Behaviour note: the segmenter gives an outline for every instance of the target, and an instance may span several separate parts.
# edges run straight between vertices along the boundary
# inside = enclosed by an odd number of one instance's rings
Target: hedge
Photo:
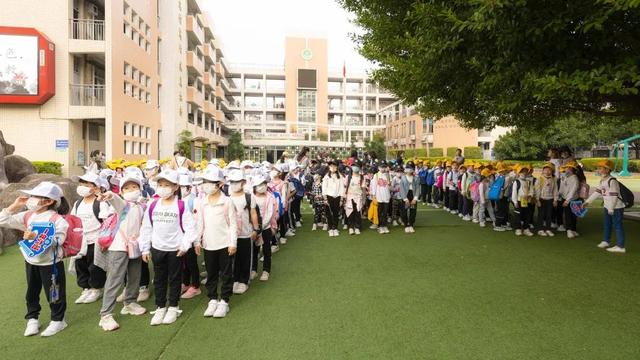
[[[452,158],[456,156],[456,152],[458,148],[456,147],[449,147],[445,149],[447,150],[446,151],[447,157],[451,157]]]
[[[444,156],[444,152],[443,148],[432,148],[429,153],[431,158],[443,157]]]
[[[606,158],[583,158],[578,161],[583,164],[585,171],[595,171],[597,168],[597,162],[604,160],[610,160],[612,159]],[[640,160],[629,160],[628,170],[631,172],[640,172]],[[615,171],[622,171],[622,159],[619,159]],[[616,166],[615,160],[612,160],[614,164]]]
[[[470,158],[479,159],[483,157],[482,149],[478,146],[470,146],[468,147],[464,147],[463,152],[465,158]]]
[[[62,168],[63,164],[58,162],[50,161],[32,161],[31,163],[36,169],[37,173],[44,173],[58,175],[62,175]]]

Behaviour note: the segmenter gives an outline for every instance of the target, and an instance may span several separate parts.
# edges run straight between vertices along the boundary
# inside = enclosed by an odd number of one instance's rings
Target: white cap
[[[211,166],[207,168],[204,173],[199,176],[197,180],[204,180],[212,182],[220,182],[224,180],[224,177],[221,170],[216,167]]]
[[[167,169],[165,170],[164,170],[154,178],[156,179],[154,180],[158,181],[161,179],[163,179],[173,184],[179,184],[179,175],[177,171],[171,169]]]
[[[191,173],[188,168],[184,167],[179,167],[177,170],[179,175],[191,175]]]
[[[267,178],[266,180],[263,176],[258,175],[251,177],[251,186],[254,187],[264,183],[267,182]]]
[[[248,160],[245,160],[241,162],[240,167],[244,169],[246,167],[252,167],[254,166],[252,161]]]
[[[51,182],[45,181],[39,184],[34,188],[30,190],[21,190],[19,191],[27,195],[46,198],[54,200],[59,203],[63,196],[63,192],[61,188],[56,184]]]
[[[81,181],[80,180],[91,183],[97,186],[100,186],[99,181],[99,177],[96,173],[90,172],[88,172],[81,176],[74,176],[73,180],[77,181]]]
[[[98,186],[106,190],[108,190],[111,188],[108,180],[106,179],[108,178],[102,177],[100,176],[98,179]],[[114,177],[111,178],[114,179]]]
[[[160,166],[159,162],[156,160],[147,160],[145,167],[145,170],[149,170]]]
[[[133,166],[131,166],[124,169],[124,171],[125,177],[134,176],[132,177],[144,178],[144,176],[142,170],[140,170],[140,168]]]
[[[281,164],[277,164],[274,166],[275,170],[276,170],[282,173],[284,172],[288,172],[289,171],[288,166],[287,164],[279,163]]]
[[[218,166],[219,164],[219,160],[214,158],[209,161],[209,165],[213,165]]]
[[[99,176],[105,178],[112,176],[113,176],[116,174],[114,170],[108,169],[103,169],[99,171]]]
[[[241,169],[240,162],[235,160],[226,165],[226,169],[230,170],[237,169]]]
[[[227,176],[227,177],[229,181],[234,182],[245,180],[244,175],[244,174],[241,170],[237,169],[234,169],[230,171],[229,172]]]
[[[131,182],[136,183],[141,189],[142,187],[142,178],[140,177],[135,176],[132,174],[128,174],[121,178],[120,180],[119,185],[121,191],[122,189],[126,183]]]
[[[182,186],[192,186],[192,178],[190,174],[180,174],[179,177],[179,185]]]

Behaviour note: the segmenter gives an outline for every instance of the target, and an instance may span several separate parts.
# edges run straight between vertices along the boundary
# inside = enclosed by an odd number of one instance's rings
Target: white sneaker
[[[255,279],[257,276],[257,272],[255,271],[251,271],[250,276],[250,280],[255,280]]]
[[[123,290],[118,296],[116,299],[116,302],[123,302],[125,298],[126,294],[126,292],[124,288]]]
[[[154,311],[150,313],[154,315],[151,320],[150,325],[154,326],[162,324],[164,318],[167,312],[167,308],[158,308]]]
[[[232,292],[235,293],[239,284],[239,282],[235,282],[233,283]]]
[[[218,305],[213,315],[214,318],[224,318],[227,314],[229,311],[229,306],[227,302],[223,300],[221,300],[218,304]]]
[[[285,237],[281,237],[279,241],[281,242],[279,243],[283,245],[287,244],[287,238]]]
[[[559,226],[555,223],[552,223],[551,226],[552,229],[557,229],[558,227]]]
[[[462,213],[458,213],[458,217],[462,219],[464,218],[464,215]]]
[[[147,312],[146,308],[142,307],[142,306],[135,302],[132,303],[124,305],[120,313],[122,315],[128,315],[139,316],[144,314]]]
[[[25,338],[26,337],[32,336],[38,334],[40,328],[40,324],[38,319],[30,319],[27,321],[27,325],[24,334]]]
[[[555,236],[555,233],[553,231],[547,230],[546,232],[549,237],[551,237]]]
[[[302,226],[302,223],[299,221],[296,222],[296,227],[299,228],[303,227]]]
[[[515,235],[517,236],[521,236],[523,233],[521,229],[517,229],[516,231],[515,229]]]
[[[526,236],[531,237],[535,235],[528,229],[527,229],[523,231],[523,234]]]
[[[609,245],[611,244],[607,243],[609,242],[604,241],[600,242],[597,246],[599,248],[605,249],[611,246]]]
[[[275,245],[273,245],[272,244],[271,249],[272,254],[273,254],[279,251],[279,246]]]
[[[538,233],[539,237],[540,236],[546,237],[547,235],[546,231],[542,230],[539,230]]]
[[[119,324],[114,319],[112,314],[107,314],[109,315],[102,316],[99,322],[99,326],[105,331],[113,331],[119,328]]]
[[[373,230],[374,230],[378,229],[378,225],[374,224],[371,224],[369,228]]]
[[[322,228],[324,230],[322,231],[327,231],[328,229],[328,224],[324,224]]]
[[[415,230],[413,226],[410,227],[410,232],[413,233],[415,233]]]
[[[208,303],[208,305],[204,313],[204,317],[213,317],[218,305],[218,301],[216,300],[210,300]]]
[[[143,302],[149,299],[150,295],[150,292],[147,286],[141,286],[139,290],[139,294],[136,301],[138,303]]]
[[[508,224],[505,228],[505,231],[511,231],[514,229],[509,225]]]
[[[207,277],[202,277],[201,282],[200,280],[201,285],[206,285],[207,281]]]
[[[381,227],[377,229],[379,234],[384,234],[385,232],[384,233],[384,228]]]
[[[500,232],[505,232],[506,230],[506,228],[501,226],[496,226],[492,229],[495,231]]]
[[[392,226],[398,226],[398,223],[395,219],[392,224]]]
[[[472,223],[477,223],[475,224],[479,223],[479,220],[478,219],[472,219]]]
[[[348,229],[348,225],[344,224],[346,225],[343,225],[343,230],[347,230]]]
[[[388,227],[385,226],[384,229],[384,233],[387,234],[391,232],[389,230]]]
[[[354,235],[355,232],[353,228],[349,228],[349,235]]]
[[[469,215],[465,215],[463,218],[463,221],[471,221],[471,217]]]
[[[561,226],[557,227],[557,231],[562,232],[566,231],[566,229],[563,225],[559,225]]]
[[[51,321],[48,326],[41,334],[42,337],[48,337],[56,335],[58,333],[63,330],[67,327],[67,323],[63,320],[61,321]]]
[[[102,290],[100,289],[89,289],[89,294],[85,297],[84,302],[84,304],[89,304],[95,302],[101,298],[102,296]]]
[[[237,287],[234,289],[233,293],[239,295],[241,295],[245,293],[248,289],[248,285],[243,283],[238,283]]]
[[[339,235],[339,230],[335,229],[337,230],[334,230],[334,237],[338,237]]]
[[[75,300],[75,304],[83,304],[85,303],[85,299],[88,297],[90,290],[91,289],[83,289],[80,296]]]
[[[361,231],[360,230],[356,228],[354,231],[355,235],[360,235],[361,233]]]
[[[290,229],[286,232],[285,236],[288,237],[292,237],[296,235],[295,232],[291,229]]]
[[[405,227],[404,230],[405,233],[410,233],[409,227]]]
[[[486,223],[485,222],[481,222],[480,221],[479,226],[484,228],[485,226],[486,228]]]
[[[169,307],[162,321],[162,324],[171,324],[175,322],[182,312],[178,307]]]
[[[567,238],[571,239],[576,237],[575,236],[575,235],[573,231],[569,230],[566,231],[567,234]]]
[[[605,250],[609,251],[607,252],[616,253],[626,253],[626,252],[625,248],[621,248],[618,246],[613,246],[615,247],[611,247]]]
[[[317,226],[318,225],[314,224],[312,226],[312,231],[316,231],[317,230]]]
[[[450,213],[454,215],[458,214],[457,210],[450,210]]]
[[[259,280],[262,281],[268,281],[270,276],[270,273],[266,271],[263,271]]]

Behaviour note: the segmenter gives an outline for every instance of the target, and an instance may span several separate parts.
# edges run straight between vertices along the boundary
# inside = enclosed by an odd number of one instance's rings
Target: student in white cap
[[[237,250],[237,222],[236,209],[231,200],[221,190],[224,178],[221,170],[216,168],[209,168],[199,177],[203,182],[202,187],[205,197],[196,203],[195,215],[201,246],[204,251],[205,266],[208,275],[206,281],[207,295],[209,299],[208,305],[204,313],[204,317],[224,318],[229,310],[229,304],[233,291],[233,258]]]
[[[106,278],[106,274],[105,270],[98,266],[101,260],[96,261],[95,256],[99,257],[103,255],[101,251],[95,246],[103,220],[109,216],[109,206],[105,203],[98,202],[96,197],[102,193],[100,187],[100,178],[94,173],[87,173],[75,179],[79,182],[76,190],[78,195],[83,198],[74,203],[71,210],[71,215],[75,215],[82,220],[83,232],[83,241],[82,248],[75,259],[75,268],[77,276],[77,285],[84,290],[74,303],[78,304],[87,304],[92,303],[98,300],[102,297],[102,290],[104,286]]]
[[[145,212],[139,240],[144,263],[152,259],[154,270],[154,289],[157,308],[151,321],[151,325],[170,324],[176,321],[181,312],[178,306],[180,297],[181,285],[181,257],[185,255],[196,239],[197,231],[192,213],[186,210],[185,203],[179,199],[180,190],[178,172],[171,170],[165,170],[156,177],[158,184],[156,191],[159,198],[151,203]],[[167,309],[167,294],[169,307]]]
[[[119,325],[113,317],[118,292],[121,286],[126,282],[123,299],[124,305],[120,313],[124,315],[134,315],[139,316],[146,313],[146,309],[139,305],[136,301],[139,294],[139,285],[141,274],[141,253],[138,241],[144,210],[143,205],[138,202],[141,198],[141,192],[142,178],[130,173],[120,179],[120,196],[110,192],[99,195],[98,200],[105,201],[112,206],[118,218],[109,219],[116,222],[113,228],[115,233],[105,241],[104,237],[99,240],[98,246],[107,251],[107,275],[102,305],[100,312],[99,326],[106,331],[112,331],[118,329]],[[110,238],[111,243],[107,244]]]
[[[144,168],[144,175],[146,180],[143,183],[142,196],[146,198],[152,198],[155,194],[155,190],[157,187],[157,182],[155,179],[156,175],[160,172],[160,163],[156,160],[148,160]]]
[[[248,194],[244,192],[244,187],[245,179],[242,170],[233,170],[228,174],[229,188],[229,195],[235,208],[237,215],[237,231],[238,235],[237,246],[237,252],[235,256],[234,269],[234,294],[244,294],[248,289],[250,277],[253,243],[257,239],[260,234],[260,226],[256,209],[256,202],[253,194]]]
[[[279,218],[278,222],[279,236],[280,234],[279,242],[283,245],[287,243],[288,229],[287,221],[288,215],[288,206],[287,195],[289,191],[289,183],[285,179],[281,166],[278,164],[270,171],[269,176],[271,180],[268,186],[271,189],[279,204],[279,209],[283,208],[282,214]],[[276,252],[279,248],[277,243],[272,243],[273,248],[271,252]]]
[[[268,189],[266,177],[258,176],[253,176],[251,183],[255,195],[257,212],[262,223],[261,228],[262,245],[260,246],[256,243],[254,243],[252,262],[251,280],[257,277],[257,271],[258,255],[262,246],[263,258],[263,269],[260,279],[262,281],[268,281],[271,272],[272,256],[271,247],[277,230],[278,218],[278,204],[273,194]]]
[[[200,272],[198,266],[198,262],[194,247],[191,247],[182,258],[182,274],[181,299],[190,299],[201,294],[200,285]],[[184,168],[182,168],[177,171],[182,173],[179,177],[179,182],[182,201],[184,201],[187,210],[193,213],[194,212],[196,197],[193,191],[193,180],[190,172]],[[194,240],[199,242],[199,238]]]
[[[31,190],[21,191],[24,195],[19,196],[12,204],[0,212],[0,227],[10,228],[24,232],[24,239],[31,239],[35,238],[35,233],[30,231],[32,223],[53,222],[55,228],[54,243],[39,255],[30,256],[24,249],[20,247],[25,260],[27,286],[26,297],[27,312],[25,316],[27,324],[24,336],[32,336],[37,334],[40,328],[39,317],[41,309],[40,302],[40,293],[43,288],[51,311],[51,324],[42,332],[41,336],[51,336],[63,330],[67,325],[65,321],[66,301],[66,284],[62,245],[66,237],[68,226],[67,221],[60,216],[69,213],[69,206],[60,187],[52,182],[42,182]],[[52,277],[55,273],[58,290],[58,300],[52,302],[50,290],[52,286]],[[21,211],[26,207],[27,211]]]

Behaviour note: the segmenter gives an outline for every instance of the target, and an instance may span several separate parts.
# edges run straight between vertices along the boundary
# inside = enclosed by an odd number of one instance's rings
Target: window
[[[362,126],[363,124],[363,120],[362,115],[347,115],[346,118],[346,123],[347,125]]]
[[[146,130],[146,134],[145,138],[147,139],[151,139],[151,131],[150,127],[147,127]]]
[[[145,145],[144,143],[140,142],[138,144],[138,154],[144,154],[143,149],[145,149],[144,145]]]
[[[349,111],[362,111],[362,101],[358,99],[347,99],[346,102],[346,109]]]
[[[145,95],[144,95],[145,93],[142,88],[139,88],[138,91],[138,99],[142,101],[145,101]]]
[[[284,109],[285,107],[285,98],[280,96],[271,96],[267,98],[267,106],[268,108],[277,109]]]
[[[245,121],[250,122],[261,122],[263,118],[263,114],[259,112],[249,112],[245,113]]]
[[[250,108],[254,108],[254,109],[263,107],[263,97],[249,96],[245,96],[245,107]]]
[[[137,30],[131,29],[131,33],[130,31],[131,36],[130,36],[133,41],[137,42],[138,40],[138,33],[135,31]]]
[[[352,93],[358,93],[362,92],[362,83],[360,82],[347,82],[346,84],[346,88],[347,92]]]
[[[146,94],[146,103],[149,104],[151,103],[151,95],[148,91]]]
[[[340,98],[330,98],[329,101],[329,110],[333,110],[342,111],[342,99]]]
[[[123,33],[126,37],[127,36],[129,35],[130,27],[127,23],[123,23]]]
[[[146,149],[145,153],[146,155],[150,155],[150,145],[148,142],[146,145]]]
[[[128,134],[128,128],[129,124],[128,122],[124,122],[123,128],[123,132],[126,137]]]
[[[128,12],[130,8],[127,2],[124,2],[123,9],[123,15],[126,17],[128,14]]]
[[[270,90],[284,90],[285,88],[285,80],[275,79],[267,79],[267,89]]]
[[[89,123],[88,127],[89,133],[89,140],[92,141],[100,141],[99,132],[100,128],[98,124],[93,123]]]
[[[135,81],[139,80],[138,79],[139,73],[137,69],[138,68],[133,67],[132,70],[131,75],[131,79]]]
[[[123,75],[128,76],[129,74],[130,69],[130,65],[129,64],[125,62],[124,64]]]
[[[344,132],[342,131],[337,131],[334,130],[330,131],[330,137],[329,141],[334,142],[340,142],[344,141]]]
[[[308,122],[315,123],[316,119],[316,91],[308,90],[299,90],[298,93],[298,122]]]
[[[262,87],[262,79],[254,79],[246,78],[245,81],[245,89],[248,90],[260,90]]]
[[[125,140],[124,143],[124,153],[126,154],[130,154],[132,153],[131,148],[131,142],[127,140]]]
[[[328,84],[328,91],[331,93],[342,93],[343,91],[342,85],[342,81],[329,81]]]
[[[342,115],[336,114],[330,114],[329,117],[329,124],[332,125],[341,125],[342,123]]]

